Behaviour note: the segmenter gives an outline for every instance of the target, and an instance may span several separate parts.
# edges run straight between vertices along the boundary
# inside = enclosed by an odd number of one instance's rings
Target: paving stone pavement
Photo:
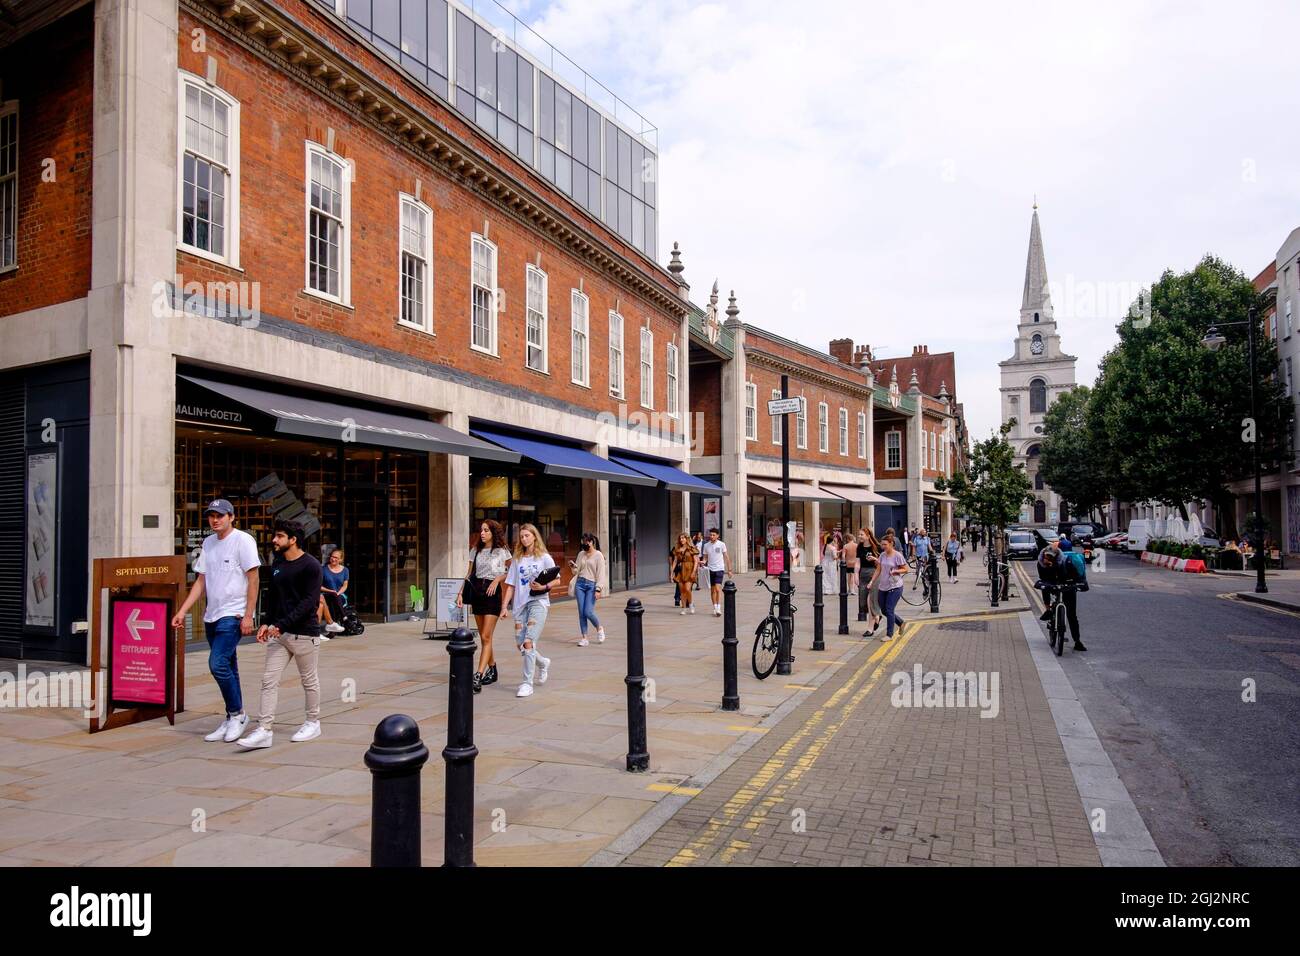
[[[79,710],[45,708],[0,711],[0,865],[84,864],[105,865],[365,865],[369,859],[371,779],[361,760],[377,725],[387,714],[406,713],[418,721],[432,757],[422,773],[424,864],[439,865],[443,851],[444,769],[439,756],[446,734],[448,656],[445,643],[421,639],[418,622],[373,626],[360,638],[337,638],[321,646],[322,738],[299,745],[287,740],[305,716],[297,670],[285,671],[272,749],[253,751],[201,740],[220,720],[222,700],[207,670],[207,648],[186,654],[187,706],[174,727],[159,719],[90,736]],[[737,576],[740,711],[722,712],[722,620],[712,616],[706,595],[696,615],[677,615],[668,585],[613,596],[598,602],[609,640],[579,649],[573,601],[555,602],[540,645],[554,661],[550,681],[528,700],[514,697],[521,670],[508,625],[498,633],[501,681],[474,698],[476,759],[475,858],[482,865],[577,865],[588,861],[665,799],[679,799],[687,780],[761,736],[760,722],[819,686],[856,647],[835,634],[835,609],[827,605],[826,652],[798,651],[793,676],[758,682],[750,672],[749,655],[755,626],[767,609],[767,597],[750,574]],[[646,674],[655,681],[648,709],[650,768],[646,774],[627,773],[625,604],[632,595],[644,603]],[[249,643],[238,650],[245,704],[255,715],[265,650]],[[799,593],[795,648],[811,644],[812,595]],[[812,574],[797,577],[796,587],[811,587]]]
[[[201,738],[219,722],[222,700],[207,670],[206,648],[186,655],[187,708],[174,727],[159,719],[90,736],[79,710],[43,708],[0,711],[0,865],[367,865],[369,857],[371,779],[361,760],[378,722],[391,713],[406,713],[419,721],[432,757],[422,773],[422,846],[425,865],[442,863],[444,772],[439,756],[445,737],[448,657],[445,643],[421,639],[418,622],[372,626],[361,638],[338,638],[322,646],[322,738],[300,745],[286,739],[303,719],[301,687],[295,669],[284,672],[274,747],[252,752]],[[771,728],[802,701],[824,699],[854,674],[865,654],[855,604],[849,607],[850,635],[837,635],[838,598],[825,601],[825,652],[811,652],[813,574],[796,575],[796,658],[792,676],[757,681],[748,664],[754,629],[769,601],[753,573],[737,576],[740,711],[722,712],[722,626],[705,597],[695,615],[679,616],[667,585],[611,596],[598,604],[609,640],[578,648],[573,601],[555,603],[540,645],[554,661],[550,681],[525,701],[515,698],[519,667],[508,626],[499,635],[501,681],[475,698],[475,856],[480,865],[578,865],[616,862],[648,831],[739,758],[749,773],[766,758],[778,736]],[[655,681],[648,709],[650,768],[646,774],[627,773],[625,603],[633,595],[644,603],[646,674]],[[943,735],[920,741],[908,773],[917,776],[956,755],[977,775],[1024,760],[994,749],[1020,742],[976,733],[986,752],[970,758]],[[972,577],[945,589],[941,616],[987,608],[987,591],[976,590]],[[245,703],[255,713],[265,650],[247,643],[239,651]],[[881,781],[863,793],[845,795],[850,810],[880,793]],[[864,746],[881,747],[874,726],[853,729]],[[934,619],[927,609],[907,607],[908,620]],[[878,702],[879,693],[860,704],[864,713]]]
[[[910,625],[903,639],[864,642],[837,675],[812,694],[626,858],[626,865],[1068,865],[1097,866],[1101,861],[1049,705],[1015,613]],[[925,672],[975,672],[998,676],[997,694],[986,698],[988,718],[978,706],[894,707],[896,674],[913,675],[916,664]],[[943,682],[951,703],[966,702],[957,685]]]

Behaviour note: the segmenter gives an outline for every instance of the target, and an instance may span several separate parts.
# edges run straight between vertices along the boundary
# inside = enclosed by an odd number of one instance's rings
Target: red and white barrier
[[[1196,573],[1208,573],[1204,560],[1200,559],[1187,559],[1144,551],[1141,555],[1141,561],[1147,563],[1181,572]]]

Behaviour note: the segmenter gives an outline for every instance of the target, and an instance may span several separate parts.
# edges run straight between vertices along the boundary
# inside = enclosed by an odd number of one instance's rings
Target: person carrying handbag
[[[947,566],[948,583],[957,583],[958,566],[960,562],[964,561],[964,554],[960,541],[956,532],[952,532],[944,547],[944,554]]]

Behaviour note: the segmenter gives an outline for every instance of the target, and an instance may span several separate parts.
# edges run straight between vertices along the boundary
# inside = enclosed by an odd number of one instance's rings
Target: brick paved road
[[[907,636],[888,644],[870,640],[838,673],[669,820],[624,862],[629,865],[1098,865],[1101,861],[1035,667],[1013,614],[910,626]],[[997,716],[981,717],[979,706],[894,707],[892,677],[919,664],[926,670],[998,674]]]

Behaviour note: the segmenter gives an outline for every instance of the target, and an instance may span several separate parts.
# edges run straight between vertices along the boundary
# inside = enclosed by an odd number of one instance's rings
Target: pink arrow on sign
[[[151,630],[155,629],[155,622],[151,620],[140,621],[140,608],[137,607],[132,609],[125,623],[132,639],[137,641],[141,640],[139,630]]]

